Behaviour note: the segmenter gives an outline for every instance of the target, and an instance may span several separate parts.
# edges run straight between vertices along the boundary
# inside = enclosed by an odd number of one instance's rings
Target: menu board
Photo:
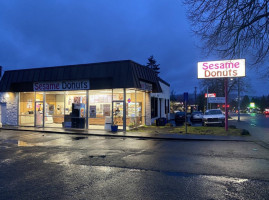
[[[103,115],[106,116],[110,116],[110,104],[104,104],[103,107]]]
[[[96,106],[95,105],[91,105],[90,108],[90,118],[96,118]]]

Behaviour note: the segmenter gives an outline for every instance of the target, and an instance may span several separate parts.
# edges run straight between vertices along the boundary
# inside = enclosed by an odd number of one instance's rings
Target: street
[[[244,142],[232,141],[228,142],[214,141],[177,141],[141,139],[100,137],[90,136],[79,136],[60,134],[48,134],[23,131],[13,131],[1,130],[0,139],[0,199],[268,199],[269,193],[269,150],[253,142]]]
[[[243,128],[249,130],[253,138],[254,138],[260,142],[267,143],[265,144],[269,145],[269,115],[258,114],[254,113],[249,113],[251,114],[241,114],[240,116],[240,120],[241,120],[237,125],[238,128]],[[234,119],[238,119],[237,115],[233,114],[231,115],[233,118]]]

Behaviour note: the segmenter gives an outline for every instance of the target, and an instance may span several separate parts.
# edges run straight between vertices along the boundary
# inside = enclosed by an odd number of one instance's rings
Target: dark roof
[[[124,60],[122,61],[117,61],[97,63],[85,64],[72,65],[51,67],[37,68],[16,70],[5,71],[0,83],[0,92],[20,92],[33,91],[33,83],[36,82],[78,80],[90,80],[90,89],[101,89],[124,88],[141,88],[140,81],[144,81],[153,85],[153,92],[162,92],[161,88],[159,84],[157,75],[153,70],[149,68],[134,62],[130,60]]]
[[[159,81],[166,85],[170,87],[170,84],[165,81],[159,77],[158,76]]]

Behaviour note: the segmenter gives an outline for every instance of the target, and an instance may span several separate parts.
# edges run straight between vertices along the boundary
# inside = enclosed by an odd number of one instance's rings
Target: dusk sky
[[[185,92],[193,93],[196,85],[200,89],[197,77],[197,61],[220,60],[217,56],[205,57],[202,53],[202,49],[198,49],[199,39],[191,33],[191,28],[186,16],[186,9],[180,0],[138,0],[134,1],[122,0],[40,0],[0,0],[0,64],[4,70],[20,69],[63,65],[78,64],[130,59],[140,64],[146,65],[148,56],[153,55],[160,66],[160,77],[169,83],[176,93],[181,94]],[[247,65],[246,76],[252,87],[248,95],[269,95],[268,79],[260,79],[258,75],[254,75],[255,69],[250,70]]]

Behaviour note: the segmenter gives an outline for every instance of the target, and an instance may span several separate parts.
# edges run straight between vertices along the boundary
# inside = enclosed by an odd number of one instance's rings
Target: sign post
[[[228,78],[225,78],[225,130],[228,131],[228,93],[227,90],[228,92],[227,86],[228,88]]]
[[[208,109],[208,95],[209,97],[208,90],[208,86],[207,88],[207,98],[206,96],[207,100],[207,111]]]
[[[185,107],[184,105],[185,109],[185,132],[187,135],[187,108],[188,94],[187,92],[184,93],[184,97]]]

